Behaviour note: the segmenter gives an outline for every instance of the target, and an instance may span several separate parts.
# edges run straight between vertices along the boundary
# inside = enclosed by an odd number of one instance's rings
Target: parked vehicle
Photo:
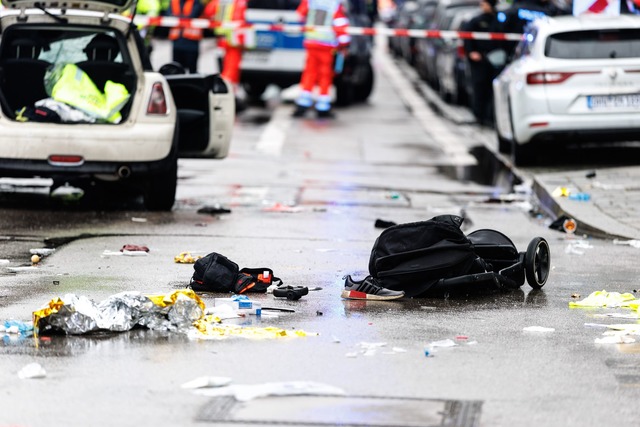
[[[415,12],[411,13],[405,28],[409,30],[426,30],[434,14],[438,0],[417,0]],[[420,37],[405,36],[405,37],[400,38],[400,50],[402,58],[410,65],[415,65],[416,61],[416,53],[417,49],[416,45]]]
[[[626,15],[611,17],[599,15],[565,16],[536,20],[528,28],[516,50],[514,59],[494,81],[495,112],[499,147],[503,152],[512,149],[515,163],[521,165],[533,162],[539,145],[563,146],[571,142],[604,142],[640,139],[640,16]]]
[[[470,80],[467,72],[468,64],[464,47],[464,41],[461,39],[443,39],[441,46],[437,53],[435,66],[437,84],[441,98],[447,102],[462,105],[468,105],[470,89]],[[464,24],[481,12],[480,8],[476,7],[462,7],[457,9],[449,25],[445,30],[460,31]]]
[[[408,29],[411,25],[411,21],[417,10],[418,5],[416,0],[408,0],[399,5],[392,19],[387,24],[390,28],[397,29]],[[389,49],[392,55],[397,58],[402,57],[402,45],[404,36],[388,37]]]
[[[416,41],[416,60],[415,67],[420,76],[435,89],[438,90],[438,81],[436,71],[436,60],[438,53],[444,46],[444,39],[438,38],[421,38]],[[427,30],[443,30],[449,28],[456,12],[462,8],[472,8],[478,6],[478,0],[439,0],[432,17],[427,26]]]
[[[228,154],[235,113],[234,97],[227,83],[217,75],[181,74],[180,66],[172,65],[163,68],[168,75],[153,71],[141,37],[129,19],[120,14],[131,7],[132,1],[108,0],[79,1],[60,9],[60,3],[40,0],[2,0],[5,7],[0,16],[2,31],[0,48],[0,177],[44,177],[54,179],[52,189],[68,181],[98,181],[107,185],[124,185],[142,190],[146,207],[151,210],[170,210],[174,204],[177,181],[177,156],[223,158]],[[86,74],[96,86],[98,93],[107,87],[108,80],[124,86],[116,86],[127,94],[119,111],[120,120],[105,120],[91,116],[95,121],[66,119],[56,113],[43,120],[33,113],[37,101],[55,101],[52,105],[61,106],[52,96],[50,72],[69,64]],[[91,97],[92,102],[101,100],[95,93],[71,90],[72,97]]]
[[[274,84],[284,88],[299,83],[305,60],[305,51],[303,47],[304,34],[299,31],[264,30],[260,29],[256,33],[257,48],[244,52],[241,64],[241,80],[247,94],[254,100],[259,99],[269,84]],[[334,82],[336,89],[336,105],[347,105],[353,102],[361,102],[366,100],[373,90],[374,76],[371,62],[372,36],[352,36],[352,41],[345,59],[342,72],[336,75]],[[301,0],[249,0],[246,18],[249,24],[279,24],[300,25],[300,18],[295,12]],[[356,14],[351,11],[350,2],[345,3],[351,26],[371,27],[371,22],[366,14]]]

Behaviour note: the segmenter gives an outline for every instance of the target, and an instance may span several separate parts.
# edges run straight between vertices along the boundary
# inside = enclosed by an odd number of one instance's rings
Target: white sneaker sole
[[[397,295],[391,296],[384,296],[372,294],[369,294],[362,292],[350,290],[343,290],[341,296],[341,297],[345,299],[362,300],[393,300],[403,298],[404,294]]]

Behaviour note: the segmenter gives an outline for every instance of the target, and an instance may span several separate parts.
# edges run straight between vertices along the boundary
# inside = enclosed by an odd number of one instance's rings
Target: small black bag
[[[246,268],[240,269],[238,265],[224,256],[216,252],[212,252],[196,261],[194,265],[194,272],[190,284],[191,288],[197,292],[233,292],[237,294],[241,294],[245,292],[266,292],[267,288],[275,282],[283,283],[279,278],[274,277],[272,269],[266,268]]]
[[[441,279],[455,277],[473,272],[483,265],[479,262],[472,243],[460,229],[464,218],[454,215],[441,215],[425,221],[395,225],[384,230],[375,241],[369,260],[369,272],[383,287],[394,290],[404,291],[406,296],[411,297],[427,296],[429,289]]]

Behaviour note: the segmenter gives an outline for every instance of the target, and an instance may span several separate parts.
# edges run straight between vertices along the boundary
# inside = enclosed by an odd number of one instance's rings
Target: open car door
[[[186,74],[174,74],[161,68],[160,72],[164,74],[169,84],[177,109],[179,132],[179,145],[180,157],[204,157],[221,159],[226,157],[229,150],[235,115],[235,99],[230,85],[218,75]]]

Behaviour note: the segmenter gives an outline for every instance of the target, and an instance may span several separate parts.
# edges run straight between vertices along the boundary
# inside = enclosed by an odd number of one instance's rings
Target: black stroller
[[[518,289],[527,281],[532,288],[539,289],[545,285],[550,272],[550,254],[548,242],[540,236],[531,240],[525,252],[518,252],[513,242],[501,232],[489,229],[476,230],[466,237],[460,228],[464,218],[453,215],[441,215],[426,221],[395,225],[383,231],[374,244],[369,263],[369,273],[383,287],[394,290],[403,290],[408,297],[428,297],[461,292]]]

